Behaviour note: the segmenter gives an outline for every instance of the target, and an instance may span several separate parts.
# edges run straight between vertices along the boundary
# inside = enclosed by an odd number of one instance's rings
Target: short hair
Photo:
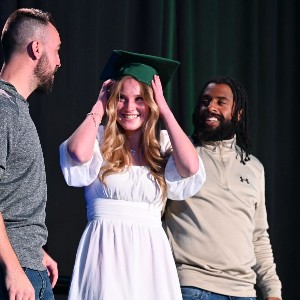
[[[251,144],[248,125],[248,96],[246,91],[242,84],[236,79],[232,78],[228,76],[220,76],[218,77],[212,78],[206,82],[201,92],[199,100],[193,113],[193,120],[194,128],[193,139],[197,139],[197,121],[199,113],[199,108],[203,93],[208,85],[212,83],[219,84],[227,84],[231,88],[233,95],[234,106],[234,110],[232,118],[232,122],[235,124],[236,128],[235,132],[236,136],[237,142],[241,149],[241,162],[244,163],[250,159]],[[238,123],[238,113],[242,110],[241,120]]]
[[[21,52],[26,47],[28,43],[36,38],[42,38],[44,33],[44,27],[50,24],[52,24],[55,28],[56,26],[53,19],[50,13],[42,11],[38,9],[30,8],[21,8],[16,10],[10,15],[5,24],[2,31],[1,40],[4,57],[4,61],[9,61],[11,57],[14,52]]]

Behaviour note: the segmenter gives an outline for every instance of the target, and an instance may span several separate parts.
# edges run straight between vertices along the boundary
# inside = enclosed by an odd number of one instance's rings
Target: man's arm
[[[260,198],[257,205],[255,216],[255,228],[253,236],[253,241],[256,259],[256,264],[253,268],[257,275],[257,284],[263,293],[264,299],[269,300],[276,300],[281,299],[281,283],[277,274],[276,270],[276,266],[274,262],[273,252],[269,237],[268,230],[267,214],[266,210],[265,199],[265,181],[264,170],[262,170],[260,181]]]
[[[25,298],[30,300],[34,300],[35,296],[35,292],[33,287],[23,270],[14,251],[8,238],[2,213],[0,213],[0,265],[4,272],[4,284],[8,292],[9,299],[21,299]]]

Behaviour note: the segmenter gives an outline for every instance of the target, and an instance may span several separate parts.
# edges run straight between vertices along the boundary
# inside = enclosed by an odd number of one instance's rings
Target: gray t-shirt
[[[45,266],[42,263],[42,246],[45,245],[47,238],[47,229],[45,223],[45,209],[47,197],[46,177],[43,154],[36,128],[30,116],[28,103],[16,90],[12,85],[0,80],[0,211],[3,216],[8,236],[14,250],[20,262],[21,266],[36,270],[45,270]]]

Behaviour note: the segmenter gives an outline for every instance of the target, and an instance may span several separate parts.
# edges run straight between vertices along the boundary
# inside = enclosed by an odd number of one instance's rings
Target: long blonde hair
[[[121,172],[125,170],[131,158],[129,151],[126,146],[126,137],[122,128],[117,121],[117,105],[123,84],[128,79],[133,77],[130,76],[125,76],[112,84],[111,89],[111,93],[106,106],[107,122],[104,133],[103,144],[102,142],[101,150],[103,158],[106,162],[100,169],[99,178],[105,185],[105,178],[111,174]],[[141,95],[148,106],[150,112],[148,120],[143,124],[142,145],[142,152],[147,165],[150,169],[150,172],[154,177],[160,187],[162,194],[162,199],[166,199],[166,183],[164,178],[164,174],[168,153],[163,157],[160,151],[160,144],[157,135],[158,135],[157,128],[159,117],[159,110],[155,101],[152,88],[145,83],[139,82],[141,89]]]

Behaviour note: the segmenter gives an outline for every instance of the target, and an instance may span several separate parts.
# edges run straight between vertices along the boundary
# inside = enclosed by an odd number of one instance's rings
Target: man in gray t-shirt
[[[8,19],[3,29],[1,39],[4,56],[4,63],[0,75],[0,221],[0,299],[40,299],[41,292],[43,299],[54,299],[52,290],[58,278],[57,263],[41,248],[46,244],[48,232],[45,223],[45,210],[47,197],[46,176],[43,155],[37,131],[29,113],[29,106],[27,99],[34,90],[45,92],[51,91],[54,79],[54,74],[60,66],[60,60],[58,52],[61,43],[59,35],[50,14],[36,9],[19,9],[12,13]]]

